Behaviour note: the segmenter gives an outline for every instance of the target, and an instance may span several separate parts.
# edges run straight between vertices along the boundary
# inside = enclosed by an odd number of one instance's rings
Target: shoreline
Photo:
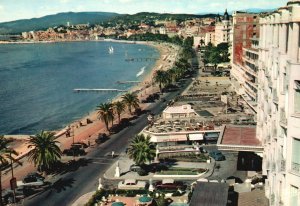
[[[166,58],[166,56],[171,55],[177,56],[175,54],[179,51],[179,47],[168,43],[149,42],[141,41],[135,41],[137,42],[129,41],[109,39],[105,40],[99,40],[99,42],[112,42],[117,43],[142,44],[147,46],[154,47],[158,51],[159,55],[158,59],[156,60],[154,64],[143,76],[140,83],[131,87],[127,92],[136,92],[140,101],[143,99],[143,92],[146,96],[147,92],[152,91],[152,94],[157,89],[155,84],[154,86],[152,79],[154,74],[156,70],[161,69],[165,70],[169,68],[174,62],[173,62]],[[49,131],[54,132],[57,138],[64,136],[68,128],[74,128],[74,130],[78,130],[80,127],[80,122],[86,122],[87,118],[95,122],[102,122],[98,118],[96,107],[90,111],[88,115],[85,115],[80,118],[70,122],[66,122],[64,125],[58,126],[58,129]],[[14,134],[10,135],[5,135],[5,137],[11,138],[18,140],[18,135],[19,137],[23,136],[23,141],[25,136],[29,136],[30,135]],[[112,99],[112,103],[121,99],[122,94],[118,94],[117,96]],[[126,109],[125,111],[121,116],[121,118],[128,117],[128,113]],[[144,109],[147,105],[140,103],[141,109]],[[41,41],[36,43],[42,43]],[[90,136],[95,134],[89,134]],[[84,41],[87,42],[89,41]],[[89,124],[84,124],[87,125]],[[175,61],[175,57],[174,60]]]

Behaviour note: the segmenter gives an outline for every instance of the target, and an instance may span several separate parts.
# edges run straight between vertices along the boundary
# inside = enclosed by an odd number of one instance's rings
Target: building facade
[[[262,140],[264,145],[263,164],[263,174],[267,176],[265,192],[270,201],[270,205],[277,205],[296,206],[300,205],[300,54],[299,49],[300,41],[299,37],[300,15],[300,1],[288,1],[287,6],[279,9],[271,14],[260,18],[260,33],[258,82],[259,86],[258,88],[257,137]]]
[[[230,37],[230,33],[231,27],[229,15],[228,16],[227,9],[224,14],[223,18],[222,20],[219,16],[216,20],[215,25],[215,45],[217,45],[221,43],[229,43]]]
[[[258,67],[258,53],[259,22],[259,18],[257,14],[253,14],[242,12],[233,12],[232,39],[233,37],[231,50],[232,56],[232,65],[231,76],[237,93],[241,95],[243,99],[247,102],[254,112],[256,112],[257,91],[258,87],[257,75]]]

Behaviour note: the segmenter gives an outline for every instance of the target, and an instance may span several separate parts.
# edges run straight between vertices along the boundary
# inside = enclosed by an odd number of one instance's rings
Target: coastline
[[[179,49],[179,47],[168,43],[146,42],[140,41],[136,42],[128,41],[106,40],[105,42],[111,41],[118,43],[130,43],[141,44],[149,46],[156,48],[159,53],[159,57],[156,61],[154,65],[144,74],[140,83],[132,87],[128,92],[136,92],[140,101],[148,94],[151,93],[158,92],[159,90],[158,86],[154,85],[152,80],[154,74],[157,69],[162,69],[166,70],[173,65],[172,58],[165,58],[172,55],[175,57]],[[93,140],[97,138],[99,133],[106,133],[105,125],[102,121],[98,119],[96,108],[94,108],[89,114],[82,117],[72,122],[66,123],[67,126],[60,129],[55,130],[51,131],[54,132],[57,139],[61,144],[61,149],[68,148],[72,143],[71,138],[66,138],[66,132],[68,128],[72,128],[75,142],[93,142]],[[22,158],[29,151],[26,144],[29,135],[5,135],[6,138],[12,138],[20,141],[16,141],[21,144],[16,143],[15,146],[20,155],[19,154],[18,158]],[[131,115],[126,111],[121,116],[121,118],[130,118]],[[121,94],[112,99],[113,102],[117,101],[121,99]],[[145,109],[149,105],[141,103],[140,105],[141,109]],[[93,123],[87,124],[87,119],[92,120]],[[114,124],[119,123],[115,119]],[[22,137],[20,139],[17,137]],[[175,58],[173,59],[175,62]]]

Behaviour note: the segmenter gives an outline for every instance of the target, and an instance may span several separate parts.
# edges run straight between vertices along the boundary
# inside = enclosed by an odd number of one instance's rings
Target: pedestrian
[[[90,140],[88,140],[88,145],[90,148]]]
[[[114,158],[114,151],[112,151],[112,158]]]

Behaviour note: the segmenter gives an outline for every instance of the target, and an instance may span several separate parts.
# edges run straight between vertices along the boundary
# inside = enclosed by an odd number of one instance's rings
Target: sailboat
[[[114,50],[112,46],[110,46],[109,49],[109,54],[115,53],[114,52]]]

